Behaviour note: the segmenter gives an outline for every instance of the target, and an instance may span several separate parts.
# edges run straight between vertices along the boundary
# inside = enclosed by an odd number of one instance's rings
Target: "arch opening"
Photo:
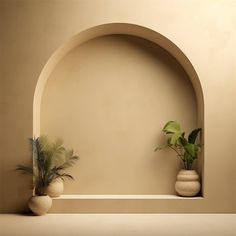
[[[126,116],[119,116],[124,108],[128,103],[128,107],[125,108],[127,113],[130,109],[134,109],[135,97],[136,95],[136,101],[139,105],[143,102],[142,99],[137,100],[138,94],[145,91],[145,85],[149,89],[153,89],[153,91],[148,90],[140,97],[151,96],[157,88],[160,81],[164,82],[163,78],[169,77],[172,83],[167,90],[163,89],[164,84],[157,94],[163,91],[170,93],[175,91],[174,87],[180,82],[186,88],[183,93],[182,89],[179,94],[186,94],[182,98],[178,95],[172,100],[178,102],[172,105],[174,106],[178,103],[187,102],[191,100],[197,99],[185,105],[188,107],[192,105],[190,116],[184,122],[189,119],[191,120],[187,126],[195,124],[199,126],[203,127],[203,97],[200,82],[192,65],[187,58],[178,47],[174,45],[171,41],[158,33],[146,28],[134,25],[126,24],[107,24],[89,29],[77,35],[66,44],[56,51],[45,66],[39,78],[35,92],[34,101],[33,127],[34,135],[39,135],[42,130],[45,134],[49,127],[53,127],[52,122],[48,122],[48,117],[53,118],[53,113],[50,114],[44,110],[50,111],[53,106],[55,109],[55,104],[52,100],[47,104],[51,104],[51,108],[46,106],[49,97],[55,84],[53,82],[59,79],[61,82],[60,86],[64,89],[67,85],[67,94],[68,96],[73,86],[61,76],[61,80],[59,77],[65,72],[64,76],[66,76],[75,80],[78,74],[68,73],[68,65],[73,65],[81,55],[88,57],[85,62],[79,62],[83,68],[88,68],[88,71],[80,76],[86,78],[90,78],[90,84],[81,84],[81,81],[77,81],[81,86],[79,93],[86,97],[83,91],[87,92],[93,90],[91,94],[87,95],[92,99],[89,103],[89,107],[90,109],[94,102],[98,102],[97,106],[104,109],[102,113],[97,113],[102,120],[104,120],[103,113],[107,111],[106,123],[101,125],[101,129],[95,138],[98,139],[101,132],[106,126],[109,119],[111,120],[110,127],[107,131],[106,135],[109,137],[105,142],[101,143],[100,142],[96,148],[96,142],[91,142],[92,130],[91,128],[85,149],[90,153],[92,148],[95,150],[94,157],[90,163],[82,163],[85,165],[89,165],[95,168],[99,165],[96,161],[96,150],[104,144],[104,147],[100,154],[101,156],[105,156],[104,162],[109,161],[106,158],[117,150],[110,148],[112,147],[119,148],[113,142],[117,143],[117,140],[123,140],[127,131],[127,127],[135,123],[132,119],[137,121],[137,117],[141,117],[140,106],[135,105],[137,109],[135,114],[137,115],[127,122]],[[106,79],[102,82],[96,79],[96,76],[91,79],[91,68],[86,62],[90,61],[91,62],[94,50],[96,55],[106,54],[94,61],[92,66],[104,59],[108,62],[101,71],[105,71],[107,67],[112,68],[112,55],[115,53],[119,54],[118,58],[124,62],[122,65],[132,62],[133,57],[138,58],[136,61],[139,65],[143,64],[143,67],[137,67],[136,69],[134,64],[131,65],[131,71],[127,71],[127,66],[123,72],[119,76],[121,77],[116,77],[117,71],[121,72],[122,68],[117,69],[117,64],[109,74],[110,78],[113,78],[113,82],[110,85],[111,80]],[[130,173],[132,175],[124,176],[123,180],[119,182],[118,178],[107,183],[103,186],[102,191],[98,190],[98,192],[92,190],[84,187],[84,192],[76,192],[76,194],[133,194],[171,194],[172,192],[168,188],[164,188],[158,192],[153,192],[149,189],[140,192],[136,190],[130,192],[124,190],[124,188],[117,192],[105,191],[115,184],[118,185],[125,181],[125,179],[132,179],[132,176],[138,176],[134,173]],[[157,84],[153,79],[149,79],[141,80],[146,76],[147,78],[150,72],[150,78],[160,75],[160,70],[157,72],[155,68],[161,56],[163,77]],[[87,108],[82,111],[84,119],[81,122],[78,130],[83,128],[83,123],[88,115],[92,115],[90,110]],[[140,136],[144,130],[138,128],[138,122],[130,132],[135,133],[135,129],[141,132],[134,135]],[[117,97],[122,93],[126,93],[126,96],[122,96],[123,100],[118,103],[111,97]],[[174,72],[173,77],[169,76],[168,71],[163,69],[167,64]],[[125,73],[128,73],[129,77],[134,79],[130,85],[125,78]],[[121,161],[125,161],[121,157],[126,156],[125,153],[118,153],[118,156],[114,155],[116,159],[121,158]],[[142,104],[142,109],[148,106],[148,102],[153,105],[153,98],[149,99],[147,103]],[[175,170],[177,163],[172,160],[171,161],[167,161]],[[134,149],[141,145],[142,139],[138,139],[140,143],[133,143],[133,147]],[[112,141],[111,137],[114,133],[122,139],[115,139]],[[203,158],[200,159],[199,166],[201,171],[203,168]],[[54,131],[50,131],[51,134],[57,134],[56,129],[57,131],[58,126],[54,126]],[[127,59],[127,51],[132,59],[125,62],[124,61],[125,57]],[[134,92],[133,88],[134,84],[141,84]],[[116,90],[106,91],[106,87],[111,88],[115,86]],[[116,104],[116,110],[108,111],[112,106],[114,109],[114,101]],[[97,92],[92,89],[91,85],[95,85],[96,88],[99,88]],[[91,187],[94,184],[93,181],[85,178],[88,184],[90,180]],[[143,166],[148,165],[146,161],[138,163]],[[149,154],[153,164],[158,166],[156,162]],[[146,111],[146,113],[154,111],[150,107]],[[150,117],[146,117],[142,126],[143,128],[145,123]],[[174,80],[177,84],[173,84],[173,79],[174,75],[178,79]],[[100,96],[105,94],[107,96],[100,100],[99,101]],[[150,132],[145,135],[149,135],[154,126],[149,127]],[[125,56],[120,55],[121,51],[125,51]],[[87,127],[92,127],[92,119]],[[68,193],[72,193],[74,189],[68,189]],[[129,150],[131,157],[136,155]],[[135,177],[132,182],[132,186],[135,186]],[[101,78],[105,75],[102,73],[97,77]],[[120,93],[116,94],[117,88],[120,88]],[[84,104],[80,104],[80,109],[86,106]],[[57,96],[57,91],[53,91],[56,93],[50,98]],[[129,173],[132,171],[132,167],[126,172]],[[144,179],[147,174],[147,170],[143,175]],[[68,101],[68,104],[73,101],[74,97],[72,97],[72,100]],[[58,113],[62,107],[58,106]],[[113,122],[115,121],[114,127],[111,127]],[[153,175],[149,180],[153,177],[162,177]],[[105,86],[100,86],[100,83],[105,84]],[[136,78],[133,72],[137,72]],[[59,103],[63,104],[63,98]],[[158,102],[154,107],[158,108]],[[69,140],[69,134],[65,140]],[[80,137],[80,143],[84,140]],[[173,178],[167,183],[173,182]],[[139,78],[140,73],[144,74]],[[130,93],[133,93],[132,96],[130,99]],[[68,107],[65,103],[63,107]],[[79,120],[79,115],[75,118]],[[107,154],[105,150],[110,150]],[[127,185],[127,190],[131,185]],[[39,128],[42,123],[43,127]],[[139,168],[135,171],[142,170]],[[110,47],[106,46],[110,43]],[[105,45],[105,49],[101,47]],[[117,70],[115,75],[113,72]],[[158,99],[161,97],[156,97],[154,98]],[[44,114],[40,114],[42,110]],[[158,113],[153,117],[157,117]],[[72,128],[70,132],[74,132]],[[67,142],[70,144],[72,140]],[[87,176],[85,172],[83,176]],[[147,184],[143,183],[143,187]],[[158,53],[158,58],[155,57]],[[117,116],[120,119],[116,120]],[[117,167],[118,162],[115,162]],[[89,47],[91,51],[88,52]],[[73,69],[70,71],[77,71]],[[46,92],[48,95],[44,96]],[[167,114],[163,119],[168,116]],[[195,101],[197,103],[193,105]],[[178,118],[178,112],[176,114]],[[61,125],[59,121],[58,125]],[[102,174],[102,168],[100,172]],[[122,166],[119,167],[121,170]],[[165,106],[161,109],[163,110]],[[91,147],[89,151],[89,146]]]

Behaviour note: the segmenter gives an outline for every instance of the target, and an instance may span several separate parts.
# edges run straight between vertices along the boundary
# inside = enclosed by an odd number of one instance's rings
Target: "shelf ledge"
[[[54,198],[52,199],[57,200],[77,200],[75,199],[82,200],[169,200],[167,199],[174,200],[179,200],[183,199],[192,200],[197,200],[204,199],[204,198],[200,196],[196,197],[183,197],[175,195],[61,195],[60,197]]]

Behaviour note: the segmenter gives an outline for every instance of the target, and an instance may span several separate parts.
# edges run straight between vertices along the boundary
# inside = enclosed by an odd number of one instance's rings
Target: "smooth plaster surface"
[[[65,184],[65,194],[174,194],[174,186],[177,174],[182,165],[174,152],[166,150],[154,152],[155,146],[165,144],[166,138],[161,131],[166,121],[174,118],[182,124],[187,133],[197,126],[197,110],[195,93],[189,78],[183,69],[175,59],[164,50],[153,43],[140,38],[123,35],[111,35],[93,39],[75,48],[60,61],[49,77],[42,96],[41,113],[41,135],[45,134],[54,139],[58,137],[62,138],[68,147],[73,147],[75,152],[80,156],[79,162],[72,168],[71,172],[76,181]]]
[[[82,1],[53,1],[8,1],[2,0],[0,4],[1,48],[1,132],[5,135],[1,135],[0,188],[0,212],[13,212],[20,211],[25,208],[27,200],[30,195],[30,178],[20,176],[14,170],[16,164],[29,162],[28,138],[32,136],[33,130],[33,100],[36,84],[42,70],[54,51],[79,32],[97,25],[114,22],[131,23],[147,27],[161,33],[175,43],[187,56],[192,63],[198,74],[202,86],[204,98],[205,148],[204,168],[205,196],[203,200],[189,204],[184,201],[180,202],[164,203],[165,210],[169,212],[173,211],[180,212],[188,211],[197,212],[235,212],[236,208],[235,185],[235,138],[234,140],[236,114],[235,109],[235,60],[236,20],[235,16],[236,2],[228,0],[204,1],[197,0],[163,1],[158,0],[138,1]],[[158,212],[159,202],[154,201],[149,207]]]
[[[0,234],[6,236],[21,236],[25,235],[38,236],[44,235],[45,236],[53,235],[64,236],[70,235],[97,236],[115,235],[132,236],[134,235],[139,236],[147,235],[152,236],[156,235],[169,236],[173,235],[178,236],[232,236],[236,236],[236,229],[235,225],[236,219],[236,214],[50,214],[42,217],[4,214],[6,215],[0,215]]]

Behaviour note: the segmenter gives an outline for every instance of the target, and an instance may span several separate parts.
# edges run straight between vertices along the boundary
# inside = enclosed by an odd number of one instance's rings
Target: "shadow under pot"
[[[175,185],[175,189],[178,195],[186,197],[191,197],[195,196],[200,192],[201,186],[200,182],[199,181],[199,176],[195,170],[189,170],[181,169],[178,174],[177,176],[177,180]]]
[[[49,196],[45,195],[46,196],[32,196],[29,201],[28,204],[28,205],[30,209],[34,214],[39,216],[42,215],[46,214],[50,209],[52,205],[52,200]]]

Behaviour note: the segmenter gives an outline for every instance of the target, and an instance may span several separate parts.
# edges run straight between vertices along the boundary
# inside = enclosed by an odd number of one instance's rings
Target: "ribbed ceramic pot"
[[[58,197],[63,193],[64,189],[64,184],[62,179],[61,178],[57,178],[53,181],[52,181],[46,189],[46,194],[50,196],[51,197]]]
[[[183,196],[189,197],[196,196],[199,192],[201,188],[201,185],[199,181],[199,176],[195,170],[189,170],[181,169],[178,174],[177,176],[177,180],[175,185],[175,189],[178,194],[178,195]]]
[[[52,200],[49,196],[45,195],[47,196],[32,196],[29,201],[28,204],[29,207],[32,212],[36,215],[43,215],[47,213],[50,209],[52,205]]]

